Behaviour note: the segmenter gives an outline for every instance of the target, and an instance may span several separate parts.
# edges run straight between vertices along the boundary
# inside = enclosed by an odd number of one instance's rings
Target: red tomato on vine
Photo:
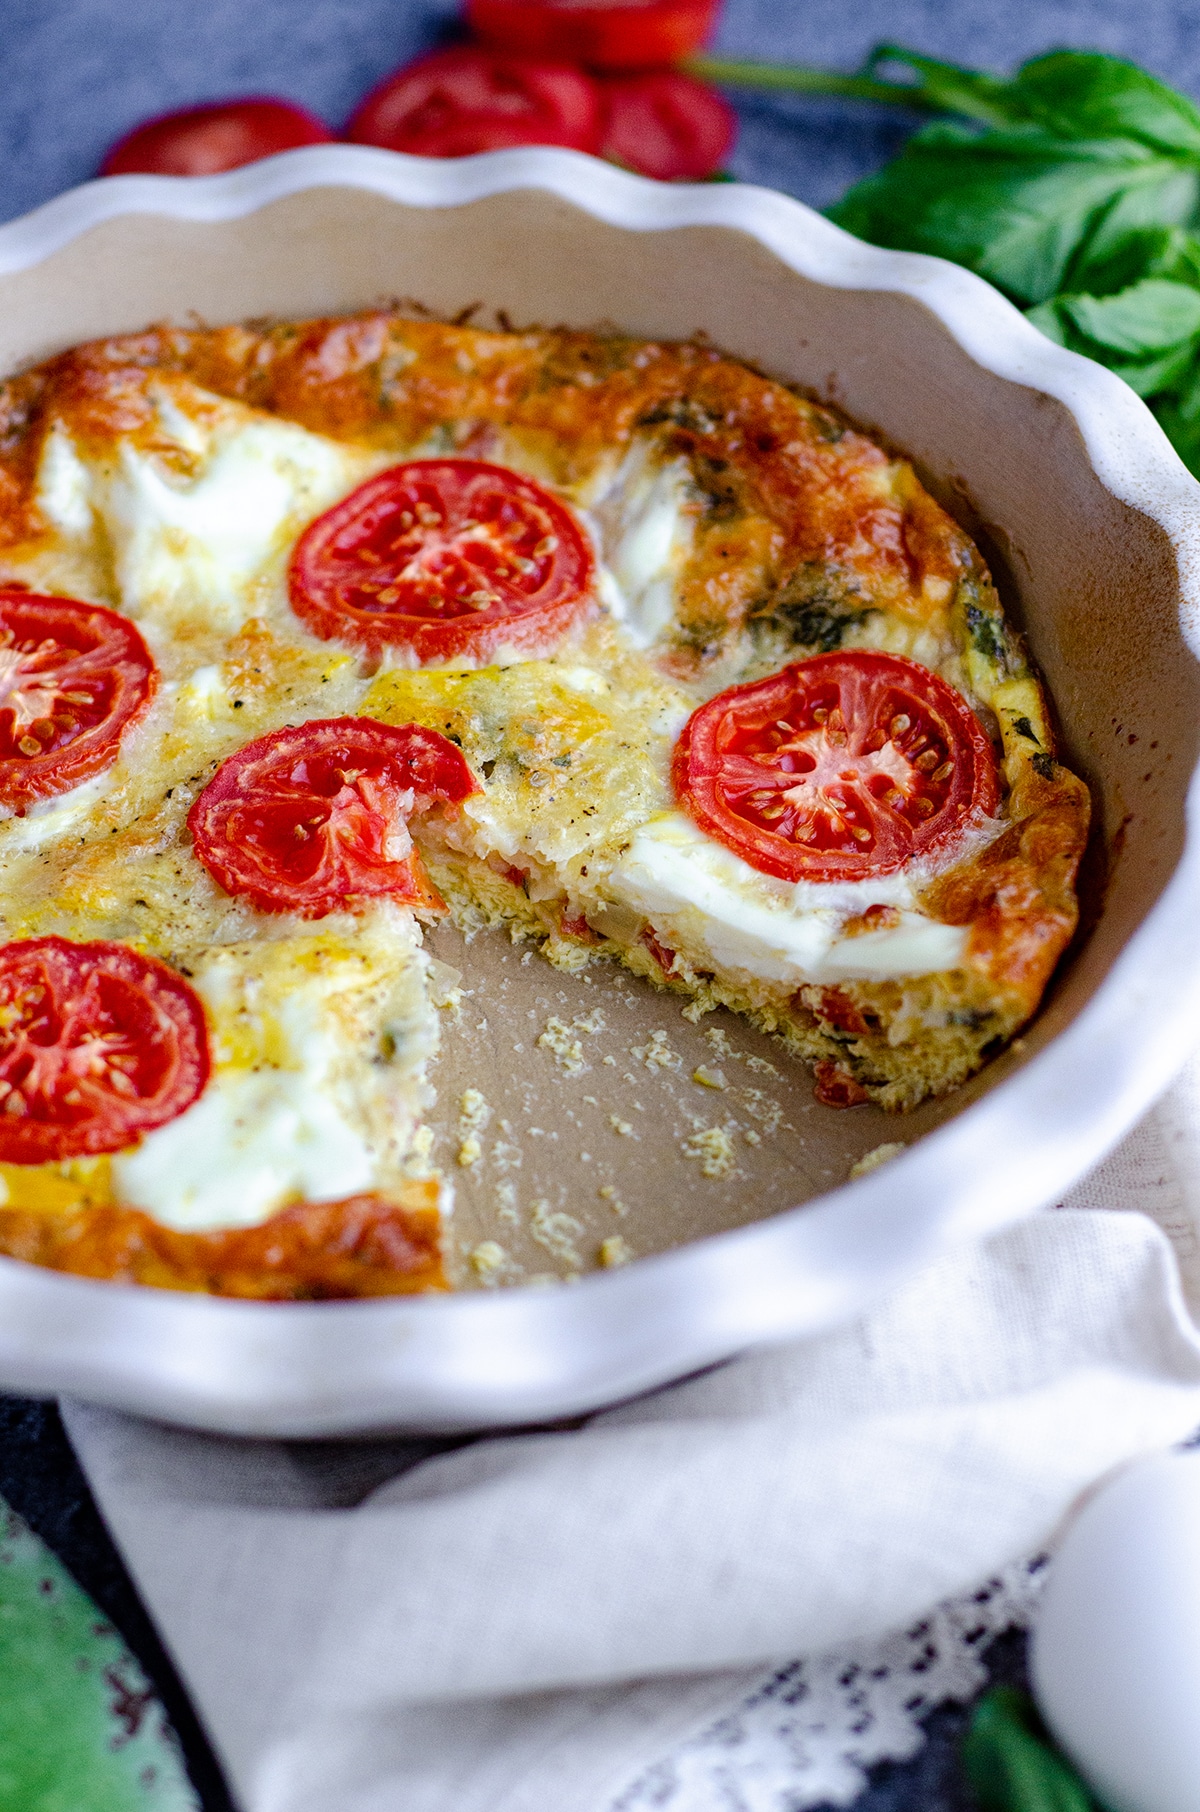
[[[105,176],[140,173],[186,176],[217,174],[293,148],[334,141],[335,135],[316,115],[289,101],[271,97],[245,97],[166,114],[143,123],[112,146],[104,158],[100,173]]]
[[[721,0],[466,0],[466,18],[474,34],[485,43],[515,54],[573,61],[598,70],[660,69],[696,52],[714,29]]]

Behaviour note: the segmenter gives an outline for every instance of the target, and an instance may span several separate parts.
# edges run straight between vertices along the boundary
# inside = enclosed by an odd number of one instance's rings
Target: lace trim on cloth
[[[1047,1566],[1046,1556],[1012,1565],[976,1592],[943,1604],[913,1627],[877,1643],[823,1657],[789,1662],[770,1673],[730,1711],[647,1771],[611,1805],[610,1812],[802,1812],[823,1805],[849,1806],[867,1786],[866,1768],[883,1761],[908,1761],[925,1742],[921,1719],[946,1701],[965,1703],[977,1695],[989,1677],[980,1655],[996,1635],[1031,1622]]]

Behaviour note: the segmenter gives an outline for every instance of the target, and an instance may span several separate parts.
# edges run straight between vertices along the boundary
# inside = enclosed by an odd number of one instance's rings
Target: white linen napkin
[[[63,1405],[70,1435],[119,1546],[201,1712],[245,1812],[600,1812],[643,1768],[731,1703],[752,1664],[822,1651],[889,1632],[1048,1542],[1079,1492],[1132,1454],[1186,1437],[1200,1422],[1200,1344],[1179,1281],[1200,1301],[1200,1070],[1198,1066],[1064,1206],[939,1263],[846,1330],[751,1356],[567,1430],[488,1439],[430,1457],[430,1443],[396,1442],[337,1447],[228,1441],[154,1426],[80,1404]]]

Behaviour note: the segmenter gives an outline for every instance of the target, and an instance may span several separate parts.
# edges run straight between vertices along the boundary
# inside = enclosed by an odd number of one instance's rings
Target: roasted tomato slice
[[[662,70],[626,78],[605,80],[600,85],[607,115],[600,155],[639,173],[663,181],[702,180],[716,174],[734,145],[737,127],[736,114],[720,94],[680,71]]]
[[[390,75],[369,94],[349,123],[345,136],[353,141],[419,156],[449,158],[534,144],[562,146],[588,152],[598,149],[603,117],[595,84],[584,71],[564,63],[528,60],[507,50],[465,46],[432,53]]]
[[[156,117],[140,125],[110,148],[100,169],[103,176],[144,173],[184,176],[216,174],[297,147],[333,141],[335,134],[317,116],[291,102],[273,97],[253,97],[217,103]]]
[[[695,52],[706,40],[714,27],[721,0],[590,0],[467,0],[466,19],[478,37],[511,53],[575,61],[597,69],[661,68]]]
[[[119,1150],[184,1112],[201,1094],[210,1072],[207,1033],[202,1005],[185,979],[164,964],[117,942],[72,942],[53,936],[0,945],[0,1161],[31,1164]]]
[[[292,607],[318,636],[347,640],[376,653],[389,646],[410,648],[422,664],[466,657],[485,662],[499,646],[530,653],[557,640],[590,603],[594,570],[591,549],[570,510],[541,485],[495,464],[465,459],[429,459],[394,467],[372,478],[310,525],[294,550],[289,577]]]
[[[676,748],[673,776],[677,796],[700,826],[757,869],[794,882],[863,879],[894,872],[911,859],[944,850],[971,818],[994,814],[1001,800],[997,766],[990,739],[964,698],[936,674],[905,657],[857,650],[825,654],[787,667],[773,677],[721,692],[692,715]]]
[[[187,819],[199,860],[225,891],[249,899],[259,910],[319,918],[368,898],[385,896],[432,911],[445,910],[408,832],[408,817],[439,805],[453,809],[478,788],[460,750],[437,732],[415,725],[394,726],[354,717],[315,721],[277,730],[251,743],[226,760],[194,803]]]
[[[108,609],[67,598],[0,589],[0,803],[20,809],[36,799],[57,795],[104,770],[116,759],[122,735],[147,708],[157,688],[157,670],[141,636],[129,620]]]

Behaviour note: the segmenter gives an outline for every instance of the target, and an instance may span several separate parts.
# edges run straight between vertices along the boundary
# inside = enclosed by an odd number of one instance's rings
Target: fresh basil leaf
[[[1105,355],[1087,342],[1081,343],[1076,349],[1104,364],[1127,383],[1141,398],[1151,399],[1171,391],[1191,367],[1196,355],[1196,342],[1188,341],[1157,356],[1140,361],[1125,361]]]
[[[1086,339],[1107,351],[1139,358],[1179,346],[1200,333],[1200,291],[1183,284],[1152,276],[1110,297],[1079,295],[1059,298],[1058,307]]]
[[[1042,302],[1061,288],[1069,266],[1106,214],[1135,194],[1142,211],[1167,206],[1172,224],[1185,207],[1196,207],[1200,172],[1185,172],[1181,191],[1178,165],[1129,140],[1062,143],[1029,129],[979,134],[950,123],[933,125],[916,134],[883,171],[855,185],[829,213],[848,230],[878,244],[941,255],[975,269],[1025,305]]]
[[[1155,177],[1129,183],[1098,215],[1080,249],[1080,255],[1090,261],[1100,262],[1132,233],[1151,231],[1165,227],[1189,227],[1195,218],[1200,197],[1200,167],[1155,159],[1154,163]],[[1076,280],[1075,260],[1061,287],[1076,290],[1090,287]]]
[[[1198,345],[1193,341],[1145,361],[1131,363],[1103,361],[1140,396],[1147,400],[1168,394],[1175,388],[1194,363]]]
[[[1070,323],[1061,316],[1058,299],[1054,298],[1025,311],[1027,319],[1047,337],[1059,345],[1077,350],[1073,343],[1075,338],[1071,330]]]
[[[1095,1812],[1095,1801],[1073,1770],[1052,1746],[1028,1696],[1011,1687],[1000,1686],[986,1693],[977,1705],[961,1750],[967,1775],[983,1812]]]
[[[881,45],[868,60],[862,82],[872,96],[954,113],[973,124],[942,122],[914,135],[890,165],[850,190],[829,213],[840,224],[876,244],[948,257],[989,279],[1026,309],[1029,319],[1054,341],[1104,363],[1146,399],[1189,468],[1200,477],[1200,233],[1200,108],[1137,66],[1100,53],[1061,50],[1033,59],[1008,79],[938,61],[893,45]],[[891,64],[911,72],[911,81],[879,80]],[[803,71],[805,90],[819,91],[821,72]]]
[[[1140,359],[1121,356],[1134,349],[1131,344],[1140,326],[1149,340],[1154,331],[1149,308],[1143,316],[1134,300],[1127,297],[1099,298],[1066,296],[1057,298],[1027,312],[1027,319],[1059,344],[1105,364],[1144,398],[1155,397],[1175,387],[1192,367],[1200,342],[1195,331],[1159,351],[1146,350]],[[1099,332],[1108,331],[1112,339],[1124,338],[1127,343],[1121,348],[1090,337],[1080,324],[1095,319],[1095,310],[1105,310],[1112,318],[1099,317]],[[1200,308],[1200,293],[1187,288],[1183,294],[1193,297]],[[1109,302],[1120,304],[1120,309],[1107,310]],[[1165,331],[1171,331],[1169,319]]]
[[[1017,73],[1012,84],[1027,117],[1058,139],[1133,138],[1152,148],[1188,158],[1200,158],[1200,111],[1191,101],[1134,64],[1105,54],[1060,50],[1027,62]]]
[[[1146,226],[1119,233],[1096,230],[1072,263],[1064,285],[1068,292],[1102,296],[1114,294],[1147,277],[1162,276],[1185,282],[1195,281],[1199,273],[1190,256],[1193,238],[1179,226]]]

